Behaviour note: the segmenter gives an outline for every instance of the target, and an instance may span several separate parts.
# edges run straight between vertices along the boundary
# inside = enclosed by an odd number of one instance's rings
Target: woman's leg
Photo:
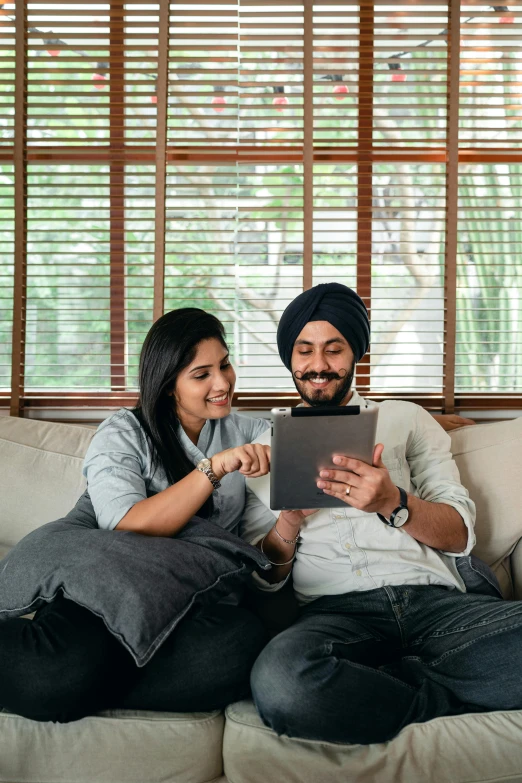
[[[89,611],[64,598],[59,598],[38,611],[34,619],[17,618],[0,623],[0,705],[15,713],[35,720],[64,722],[75,720],[114,705],[128,677],[132,677],[136,667],[130,655],[106,628],[102,620]]]
[[[208,711],[222,708],[234,701],[250,696],[249,676],[253,663],[267,641],[267,634],[261,621],[247,610],[239,607],[227,605],[216,605],[203,614],[186,618],[173,632],[156,652],[150,662],[138,670],[134,683],[117,705],[126,708],[181,712]]]

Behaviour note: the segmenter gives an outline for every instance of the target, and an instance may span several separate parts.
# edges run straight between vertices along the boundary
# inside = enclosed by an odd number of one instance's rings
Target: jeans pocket
[[[474,555],[456,557],[456,567],[466,587],[467,592],[480,594],[503,598],[503,595],[497,577],[488,565]]]

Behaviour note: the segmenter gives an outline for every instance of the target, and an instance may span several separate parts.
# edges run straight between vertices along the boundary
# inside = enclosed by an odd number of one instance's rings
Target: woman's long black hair
[[[175,432],[179,423],[174,396],[168,394],[173,392],[180,372],[192,362],[196,354],[198,345],[202,340],[217,339],[227,351],[223,325],[216,317],[198,308],[181,308],[166,313],[155,322],[147,334],[140,354],[139,375],[139,385],[140,393],[137,405],[132,411],[139,421],[150,441],[155,466],[162,464],[170,484],[177,482],[194,470],[194,465],[187,456]],[[214,509],[211,496],[197,513],[201,516],[209,517]]]

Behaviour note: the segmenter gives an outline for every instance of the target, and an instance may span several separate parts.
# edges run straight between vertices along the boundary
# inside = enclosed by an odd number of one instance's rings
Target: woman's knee
[[[292,734],[290,727],[299,721],[299,717],[307,713],[311,706],[314,690],[311,686],[310,677],[311,671],[302,647],[293,640],[283,638],[287,635],[284,632],[272,640],[263,650],[253,666],[251,674],[251,691],[257,709],[264,723],[280,734]]]
[[[0,704],[15,713],[35,720],[64,722],[77,719],[109,706],[111,691],[114,687],[116,666],[115,655],[128,655],[103,625],[102,621],[78,607],[78,615],[71,619],[67,614],[75,609],[68,606],[64,614],[57,605],[56,611],[41,612],[33,621],[22,619],[8,621],[0,631]]]

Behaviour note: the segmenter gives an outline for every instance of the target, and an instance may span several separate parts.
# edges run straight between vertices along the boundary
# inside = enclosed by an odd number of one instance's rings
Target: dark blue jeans
[[[261,622],[247,610],[236,606],[216,605],[203,614],[187,617],[162,645],[148,664],[139,669],[123,646],[109,633],[102,620],[87,610],[62,597],[38,611],[33,621],[21,618],[0,622],[0,705],[17,714],[36,720],[66,722],[109,708],[123,708],[182,712],[205,711],[223,708],[230,702],[250,696],[249,678],[251,667],[267,638]]]
[[[484,711],[522,708],[522,602],[504,600],[492,594],[463,592],[438,586],[402,586],[380,588],[365,592],[323,597],[305,606],[295,624],[271,640],[261,653],[252,670],[251,685],[255,703],[262,720],[279,734],[325,741],[366,744],[390,740],[406,725],[442,716]]]

